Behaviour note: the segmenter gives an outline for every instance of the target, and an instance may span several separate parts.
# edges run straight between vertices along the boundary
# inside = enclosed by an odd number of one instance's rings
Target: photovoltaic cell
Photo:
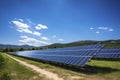
[[[102,44],[99,44],[95,45],[81,46],[75,47],[59,48],[54,49],[42,50],[26,51],[12,52],[8,54],[13,54],[15,55],[27,57],[32,58],[43,60],[55,62],[66,64],[74,65],[77,66],[81,66],[81,67],[85,66],[88,61],[98,52],[96,51],[99,51],[103,46]]]
[[[120,58],[120,49],[119,48],[117,49],[111,48],[113,49],[101,49],[99,53],[94,57],[96,58]]]

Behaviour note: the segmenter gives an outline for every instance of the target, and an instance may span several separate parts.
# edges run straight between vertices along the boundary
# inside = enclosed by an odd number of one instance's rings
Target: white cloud
[[[40,24],[39,24],[35,27],[37,30],[44,29],[48,29],[48,27],[44,25]]]
[[[19,37],[23,39],[18,41],[20,42],[20,43],[24,45],[37,46],[35,47],[47,45],[51,44],[51,43],[43,41],[41,41],[37,39],[26,36],[21,36]]]
[[[17,19],[22,22],[23,22],[23,19]]]
[[[33,22],[29,19],[26,20],[30,23],[28,24],[30,24]]]
[[[41,33],[40,33],[36,31],[34,31],[33,35],[40,36],[41,36]]]
[[[28,29],[22,28],[17,29],[18,32],[23,32],[32,34],[32,31]]]
[[[13,24],[16,25],[17,29],[17,31],[22,32],[28,33],[32,34],[32,31],[28,29],[30,26],[26,24],[19,21],[12,21]]]
[[[109,31],[114,31],[114,29],[109,29]]]
[[[53,35],[52,38],[57,38],[57,36],[55,35]]]
[[[109,27],[98,27],[98,29],[105,30],[109,29],[107,28]]]
[[[63,41],[65,40],[61,38],[59,39],[57,40],[59,41]]]
[[[95,32],[98,34],[101,32],[97,31]]]
[[[29,29],[31,27],[29,25],[19,21],[12,21],[13,24],[17,27],[17,31],[20,32],[28,33],[36,36],[41,36],[41,33],[36,31],[33,32],[33,31]],[[29,20],[28,18],[29,22],[32,22]],[[19,18],[19,20],[20,20],[20,19]],[[22,19],[21,18],[21,20],[22,20]]]
[[[19,28],[29,28],[29,25],[26,24],[18,21],[12,21],[12,23],[13,23]]]
[[[106,32],[110,31],[110,32],[114,31],[114,29],[107,27],[98,27],[96,28],[90,27],[90,31],[91,30],[95,29],[97,31],[94,33],[100,34],[98,33]]]
[[[42,37],[41,38],[41,39],[46,40],[51,40],[44,36]]]
[[[92,30],[95,29],[91,27],[90,29]]]
[[[20,38],[28,38],[28,36],[27,36],[23,35],[25,36],[20,36]]]

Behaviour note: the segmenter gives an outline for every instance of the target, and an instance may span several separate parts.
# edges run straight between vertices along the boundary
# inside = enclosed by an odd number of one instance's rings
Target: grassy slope
[[[108,48],[120,48],[120,44],[119,46],[120,42],[120,40],[112,40],[98,41],[89,40],[85,40],[83,41],[78,41],[69,43],[63,44],[58,43],[45,46],[43,47],[50,48],[58,48],[62,47],[60,48],[67,47],[78,46],[89,45],[97,44],[101,43],[106,45],[103,47]]]
[[[12,56],[19,59],[23,61],[25,61],[31,64],[33,64],[43,69],[45,69],[54,73],[58,74],[58,76],[64,78],[66,80],[72,80],[71,77],[72,76],[76,76],[81,78],[82,76],[82,79],[78,79],[81,80],[83,80],[83,76],[84,77],[86,77],[85,74],[83,74],[72,71],[62,68],[58,67],[52,65],[39,62],[27,59],[15,56]],[[75,80],[77,80],[76,78]]]
[[[93,72],[95,76],[101,76],[103,78],[110,80],[119,80],[120,78],[120,62],[118,61],[111,61],[97,60],[93,60],[87,64],[92,67],[92,72]]]
[[[3,72],[6,71],[9,73],[10,79],[11,80],[49,80],[47,79],[43,76],[42,75],[40,76],[39,77],[37,73],[33,73],[35,72],[30,70],[29,69],[15,61],[10,58],[6,55],[2,53],[0,53],[0,55],[2,55],[4,57],[5,61],[4,69],[0,69],[0,74],[1,76]],[[5,80],[4,78],[3,80]],[[7,80],[9,80],[8,78]]]
[[[71,80],[71,75],[73,76],[82,77],[81,80],[119,80],[120,78],[120,69],[119,65],[120,67],[120,62],[116,61],[109,61],[97,60],[93,60],[87,64],[89,65],[85,67],[87,68],[85,69],[79,69],[79,71],[75,71],[69,70],[62,68],[53,66],[49,64],[45,64],[43,63],[30,60],[19,57],[13,56],[14,57],[22,60],[35,65],[41,68],[43,68],[49,71],[56,73],[61,77],[62,77],[66,80]],[[37,74],[21,65],[4,54],[1,55],[4,57],[4,58],[6,62],[6,66],[5,64],[4,69],[0,69],[0,73],[5,70],[6,72],[6,69],[9,74],[10,74],[11,80],[47,80],[42,74],[40,78]],[[34,79],[35,78],[37,79]]]
[[[89,79],[93,80],[91,79],[96,80],[109,80],[107,79],[112,80],[119,80],[120,78],[120,74],[119,76],[120,72],[120,68],[119,65],[120,67],[120,62],[114,61],[108,61],[92,60],[92,61],[88,63],[88,65],[85,70],[81,69],[78,70],[80,71],[73,71],[58,67],[53,66],[48,64],[45,64],[43,63],[30,60],[18,57],[15,57],[20,59],[22,60],[35,65],[41,67],[39,68],[43,68],[52,72],[59,74],[59,76],[64,78],[66,80],[70,80],[70,76],[72,75],[73,76],[77,76],[82,77],[82,80],[91,80]]]

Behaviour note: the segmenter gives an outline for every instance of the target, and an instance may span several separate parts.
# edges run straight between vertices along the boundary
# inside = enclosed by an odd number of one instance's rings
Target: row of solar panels
[[[110,48],[112,49],[101,49],[98,54],[96,54],[95,58],[120,58],[120,49],[114,49]]]
[[[69,64],[77,66],[81,66],[82,67],[89,61],[91,57],[87,56],[73,56],[67,55],[69,56],[57,55],[38,55],[36,56],[32,56],[32,58],[36,58],[37,59],[49,61],[61,63],[65,64]],[[28,57],[28,56],[27,55],[27,57]]]
[[[12,53],[14,52],[10,53],[11,54],[12,54],[25,57],[37,59],[48,61],[56,62],[65,64],[69,64],[83,67],[92,57],[93,56],[84,56],[70,55],[55,55],[51,54],[53,55],[49,54],[38,54],[32,53],[26,52],[28,53],[24,52],[26,53],[22,52],[21,54],[21,52],[17,53]],[[94,54],[93,52],[92,54]]]
[[[10,54],[14,54],[15,55],[27,57],[32,58],[43,60],[55,62],[66,64],[74,65],[77,66],[81,66],[81,67],[85,66],[87,62],[91,60],[91,59],[96,53],[96,52],[100,50],[103,46],[102,44],[99,44],[97,45],[81,46],[75,47],[59,48],[55,49],[41,50],[27,51],[13,52],[15,53],[11,52]]]
[[[91,60],[91,58],[95,57],[96,58],[120,58],[120,49],[101,49],[103,48],[103,44],[97,44],[97,45],[81,46],[74,47],[60,48],[53,49],[43,50],[26,51],[15,52],[13,53],[14,52],[9,53],[12,54],[26,57],[38,59],[43,60],[55,62],[66,64],[74,65],[77,66],[81,66],[81,67],[85,66],[87,62]]]
[[[27,51],[17,52],[17,54],[25,55],[25,54],[29,55],[28,54],[32,55],[33,54],[39,55],[37,54],[50,55],[65,55],[78,56],[93,56],[94,54],[93,53],[100,51],[98,50],[66,50],[52,51],[41,51],[37,50],[35,51]],[[16,53],[15,52],[15,54],[16,54]]]

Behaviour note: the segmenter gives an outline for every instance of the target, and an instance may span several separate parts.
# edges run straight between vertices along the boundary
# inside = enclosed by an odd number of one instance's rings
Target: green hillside
[[[100,44],[104,44],[105,46],[103,47],[108,48],[120,48],[120,40],[112,40],[100,41],[87,40],[83,41],[78,41],[64,44],[57,43],[45,46],[41,47],[46,49],[47,48],[61,48],[66,47],[79,46],[87,45]]]

